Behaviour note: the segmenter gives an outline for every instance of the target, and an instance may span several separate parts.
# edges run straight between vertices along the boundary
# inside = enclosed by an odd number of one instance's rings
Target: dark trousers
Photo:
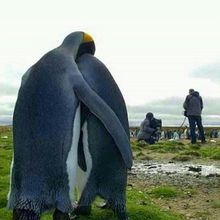
[[[202,124],[202,120],[201,116],[191,116],[189,115],[188,117],[190,128],[191,143],[194,144],[196,143],[196,132],[195,134],[196,125],[197,125],[199,132],[199,137],[200,137],[202,142],[206,141],[205,140],[204,130]]]
[[[154,137],[151,136],[148,140],[148,143],[151,144],[155,144],[155,140]]]
[[[148,139],[139,139],[138,142],[142,140],[144,140],[146,143],[151,144],[155,144],[155,140],[152,136]]]

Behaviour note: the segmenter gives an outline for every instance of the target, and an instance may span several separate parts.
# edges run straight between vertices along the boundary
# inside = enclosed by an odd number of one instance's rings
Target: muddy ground
[[[167,210],[171,210],[181,214],[187,219],[196,220],[220,220],[220,175],[200,176],[202,175],[174,175],[167,173],[167,175],[153,174],[153,175],[137,173],[131,171],[129,175],[129,179],[128,183],[129,187],[135,188],[143,191],[144,192],[148,191],[153,188],[160,186],[166,185],[173,186],[177,187],[179,190],[185,192],[180,196],[166,199],[164,198],[153,198],[153,202],[158,205],[163,209]],[[168,153],[166,154],[162,153],[148,152],[147,156],[152,160],[159,163],[163,162],[172,163],[173,154]],[[213,165],[220,166],[220,161],[198,159],[194,159],[189,162],[194,164]],[[216,203],[217,201],[217,205],[212,205]]]

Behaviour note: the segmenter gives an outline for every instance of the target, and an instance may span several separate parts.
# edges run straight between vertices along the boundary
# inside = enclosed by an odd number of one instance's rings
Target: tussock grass
[[[146,155],[146,154],[142,152],[138,152],[135,156],[136,159],[141,160],[152,160],[153,158],[148,155]]]
[[[143,142],[138,142],[134,140],[132,140],[131,143],[132,150],[135,151],[150,150],[154,152],[165,153],[170,153],[168,152],[175,153],[186,149],[185,145],[183,143],[175,141],[161,141],[152,145],[147,144]]]
[[[201,155],[202,154],[198,151],[192,150],[189,150],[182,152],[181,155],[187,155],[196,157],[200,157]]]
[[[220,160],[220,147],[212,146],[209,147],[208,145],[207,147],[203,148],[200,149],[201,156],[207,158],[215,159],[216,160]]]
[[[220,160],[220,151],[219,142],[214,143],[208,143],[204,145],[199,144],[201,143],[193,144],[193,145],[189,143],[185,142],[177,141],[165,141],[163,140],[156,143],[157,144],[150,145],[143,142],[137,142],[136,140],[132,140],[131,142],[131,146],[133,151],[136,159],[141,159],[138,157],[142,157],[148,153],[160,153],[164,154],[169,153],[174,154],[174,155],[173,159],[179,161],[187,161],[192,159],[196,157],[197,158],[205,158],[217,160]]]
[[[220,210],[220,200],[215,200],[211,202],[211,207],[214,208],[219,208]]]
[[[157,143],[153,145],[149,145],[148,149],[150,149],[157,152],[165,153],[172,152],[170,153],[174,152],[178,152],[184,150],[186,148],[184,144],[180,142],[176,141],[161,141],[157,142]]]
[[[184,162],[189,161],[192,159],[192,156],[186,155],[178,155],[172,158],[172,159],[176,161]]]
[[[162,148],[159,150],[158,151],[158,152],[163,153],[176,153],[181,151],[185,149],[185,147],[181,145],[170,145],[168,144],[166,145]]]
[[[181,216],[177,215],[174,214],[169,211],[166,211],[162,210],[157,206],[152,203],[151,204],[151,199],[152,195],[145,191],[143,191],[132,189],[134,190],[128,190],[127,193],[127,201],[129,212],[129,216],[131,220],[147,220],[151,219],[152,220],[175,220],[182,219]]]
[[[148,144],[144,142],[138,142],[135,140],[131,140],[130,144],[131,142],[131,147],[133,151],[140,151],[144,149],[147,149]]]
[[[189,144],[189,148],[193,150],[199,150],[201,147],[201,145],[199,144]]]
[[[178,196],[179,194],[180,196],[180,192],[175,188],[170,186],[159,186],[161,187],[157,187],[151,190],[151,191],[148,193],[154,197],[159,198],[174,198]]]

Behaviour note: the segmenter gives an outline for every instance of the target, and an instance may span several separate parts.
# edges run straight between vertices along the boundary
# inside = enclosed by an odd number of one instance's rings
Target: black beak
[[[83,55],[83,54],[88,53],[94,55],[95,51],[95,45],[93,41],[89,41],[91,42],[86,42],[81,44],[78,50],[78,52],[76,58],[76,59]]]

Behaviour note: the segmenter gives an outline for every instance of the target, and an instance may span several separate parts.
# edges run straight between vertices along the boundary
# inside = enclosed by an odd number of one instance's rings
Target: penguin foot
[[[76,208],[74,210],[74,214],[77,215],[90,215],[91,211],[91,206],[89,205],[87,206],[76,206]]]
[[[129,217],[128,217],[126,212],[122,212],[124,213],[116,213],[117,216],[119,220],[129,220]]]
[[[40,220],[40,215],[31,210],[18,209],[14,209],[13,212],[13,220]]]
[[[111,207],[109,203],[108,202],[104,202],[104,203],[97,204],[96,206],[101,209],[111,209]]]
[[[118,208],[113,209],[114,213],[118,218],[120,220],[129,220],[128,216],[124,207],[122,208],[116,207]]]
[[[53,216],[53,220],[70,220],[69,214],[68,213],[64,213],[57,209],[55,209]]]
[[[70,220],[74,220],[79,219],[79,216],[75,215],[70,215]]]

